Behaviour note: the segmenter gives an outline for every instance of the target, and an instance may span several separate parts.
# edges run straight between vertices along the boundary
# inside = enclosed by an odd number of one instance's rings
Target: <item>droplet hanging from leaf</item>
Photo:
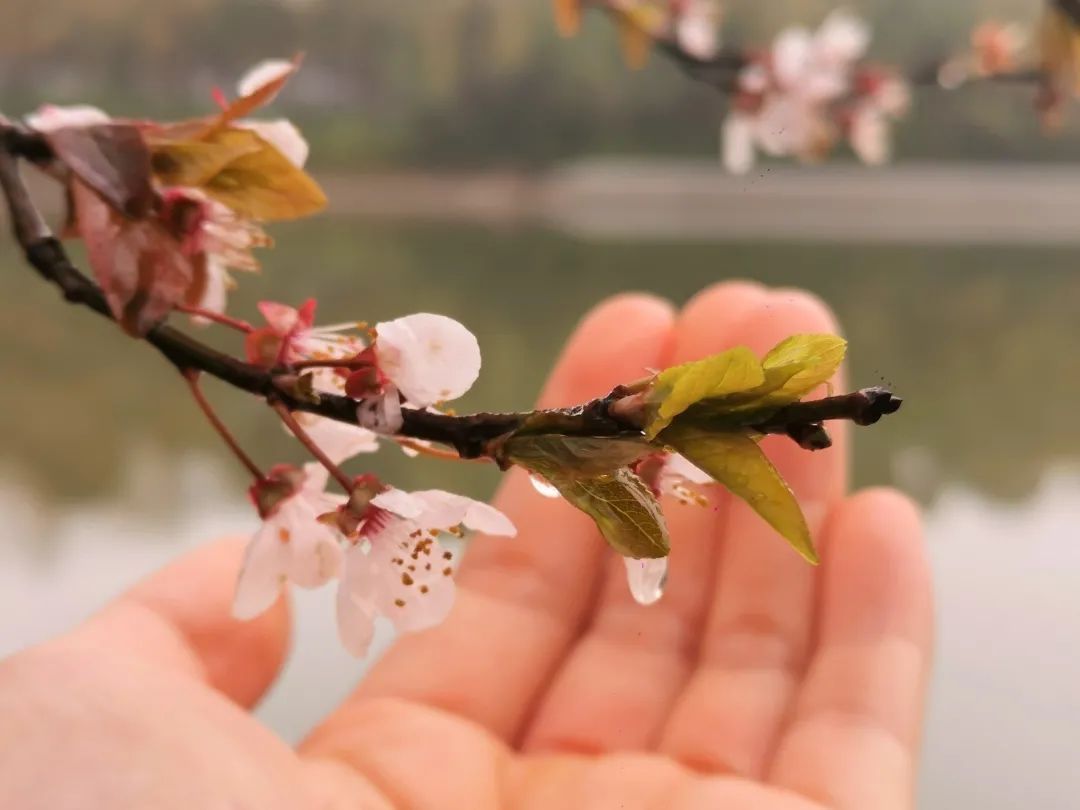
[[[624,561],[626,568],[628,585],[632,596],[637,603],[646,606],[656,603],[663,595],[667,580],[668,566],[668,557],[653,559],[638,559],[626,557]]]

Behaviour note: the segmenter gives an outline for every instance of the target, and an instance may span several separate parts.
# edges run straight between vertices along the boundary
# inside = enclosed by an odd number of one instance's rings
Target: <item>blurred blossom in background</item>
[[[1058,139],[1045,140],[1031,111],[1031,87],[1003,85],[916,93],[914,113],[897,128],[896,165],[878,170],[859,169],[847,158],[810,170],[764,163],[744,178],[724,176],[716,160],[721,101],[659,60],[635,74],[621,66],[610,25],[589,15],[578,39],[558,40],[546,0],[281,0],[198,0],[176,5],[145,0],[0,0],[0,18],[26,23],[0,27],[0,110],[15,116],[44,102],[93,102],[118,115],[173,117],[210,108],[210,87],[225,86],[260,58],[306,52],[305,65],[274,108],[294,118],[312,141],[312,165],[332,199],[330,212],[315,220],[272,229],[279,248],[263,255],[266,275],[246,280],[234,297],[238,314],[258,301],[319,297],[323,321],[382,320],[425,309],[456,317],[474,330],[484,351],[484,371],[460,410],[526,408],[575,320],[606,295],[633,287],[684,300],[706,284],[731,276],[811,289],[835,308],[851,341],[851,385],[889,384],[906,399],[904,412],[855,442],[855,483],[899,485],[925,504],[939,596],[940,635],[922,775],[921,808],[1067,807],[1080,792],[1071,746],[1080,709],[1080,543],[1080,421],[1074,416],[1080,393],[1080,228],[1080,110]],[[0,418],[7,427],[0,451],[0,654],[64,629],[143,574],[211,535],[254,528],[240,471],[219,447],[172,370],[117,331],[62,305],[20,262],[6,235],[0,246],[0,375],[6,382]],[[350,687],[363,665],[339,650],[324,593],[301,593],[294,659],[261,713],[294,740]],[[1029,0],[865,1],[848,3],[876,28],[871,54],[908,65],[947,52],[987,15],[1032,23],[1040,5]],[[491,493],[498,475],[484,466],[413,462],[388,451],[362,461],[403,488],[447,487],[479,497]],[[833,3],[728,1],[725,41],[767,41],[784,24],[819,21]],[[301,458],[274,420],[242,395],[207,385],[242,441],[265,457]]]

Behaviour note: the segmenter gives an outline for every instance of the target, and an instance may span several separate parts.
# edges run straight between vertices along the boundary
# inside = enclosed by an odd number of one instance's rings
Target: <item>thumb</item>
[[[231,617],[230,607],[246,539],[234,537],[212,542],[184,556],[143,580],[73,632],[69,640],[93,646],[99,654],[132,656],[177,671],[190,673],[244,707],[252,708],[275,679],[287,653],[289,632],[289,608],[284,598],[254,621],[241,622]]]

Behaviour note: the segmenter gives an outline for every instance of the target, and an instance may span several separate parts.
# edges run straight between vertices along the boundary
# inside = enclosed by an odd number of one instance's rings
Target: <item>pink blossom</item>
[[[285,584],[289,582],[304,588],[318,587],[336,576],[342,564],[343,553],[338,532],[317,518],[321,515],[336,508],[345,498],[326,493],[327,473],[319,464],[306,464],[302,471],[291,468],[275,471],[272,481],[255,493],[264,519],[248,546],[240,572],[232,612],[237,618],[248,619],[258,615],[274,604]],[[273,498],[264,497],[273,490]]]
[[[459,322],[441,315],[421,313],[377,324],[375,347],[379,369],[410,405],[420,408],[455,399],[466,393],[478,377],[481,365],[480,349],[475,337]]]
[[[910,107],[910,91],[905,81],[898,76],[880,71],[867,70],[858,78],[855,98],[851,105],[848,122],[848,136],[852,149],[863,162],[869,165],[879,165],[888,161],[891,153],[890,124],[904,115]]]
[[[268,325],[255,330],[247,336],[245,346],[249,362],[266,367],[306,361],[331,361],[344,360],[355,356],[365,348],[364,340],[348,332],[360,326],[354,323],[316,327],[314,321],[317,304],[314,299],[309,299],[298,308],[275,302],[263,301],[257,305]],[[313,370],[313,381],[318,390],[340,394],[344,389],[345,373],[328,368]]]
[[[238,215],[225,205],[212,199],[197,188],[173,187],[161,191],[162,202],[161,217],[180,241],[182,252],[193,261],[194,273],[193,282],[185,297],[188,304],[210,312],[221,313],[225,312],[227,293],[236,285],[228,271],[258,272],[259,264],[252,254],[254,248],[270,245],[270,239],[257,224]],[[196,317],[194,321],[202,323],[204,319]]]
[[[716,0],[670,0],[675,39],[679,46],[687,53],[698,59],[707,60],[715,56],[719,46],[719,26],[721,15],[720,3]]]
[[[845,12],[833,12],[814,33],[804,28],[787,29],[778,35],[769,54],[756,60],[741,72],[729,115],[722,128],[724,163],[731,172],[743,173],[752,168],[758,149],[772,156],[794,156],[804,161],[819,160],[832,146],[837,138],[834,105],[851,92],[854,66],[864,53],[869,41],[869,31],[862,22]]]
[[[507,517],[489,505],[466,497],[436,490],[409,493],[388,488],[371,498],[359,528],[361,541],[347,551],[338,592],[337,610],[339,634],[345,647],[356,656],[365,654],[373,636],[375,620],[379,615],[389,619],[399,632],[416,632],[439,624],[450,612],[454,598],[454,553],[440,543],[438,537],[443,532],[460,535],[463,529],[474,529],[490,535],[511,536],[517,531]]]

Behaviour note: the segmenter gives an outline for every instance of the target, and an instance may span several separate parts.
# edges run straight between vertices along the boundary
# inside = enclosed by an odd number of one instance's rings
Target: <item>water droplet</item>
[[[534,474],[529,477],[535,490],[541,495],[548,498],[556,498],[560,497],[559,490],[543,478]]]
[[[668,566],[668,557],[656,559],[642,559],[624,558],[627,571],[627,578],[630,591],[635,601],[642,605],[652,605],[662,597],[667,578]]]

